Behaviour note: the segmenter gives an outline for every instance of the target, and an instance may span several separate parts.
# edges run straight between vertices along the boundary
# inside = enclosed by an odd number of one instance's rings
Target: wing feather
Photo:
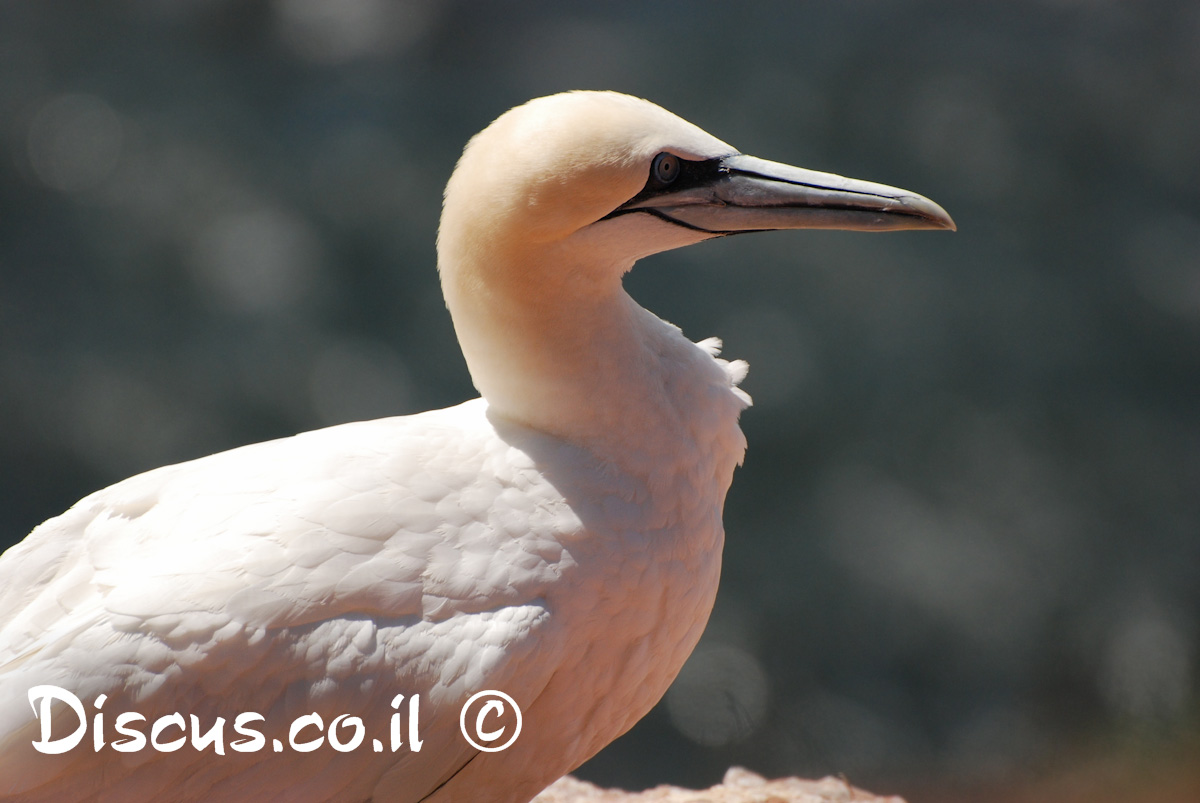
[[[581,526],[524,454],[496,435],[479,400],[444,411],[333,427],[150,471],[88,496],[0,558],[0,779],[29,794],[49,773],[86,778],[104,754],[80,750],[51,765],[27,745],[38,733],[23,691],[33,684],[58,683],[88,700],[101,693],[124,696],[131,711],[190,711],[210,721],[240,710],[257,710],[274,723],[314,709],[333,717],[350,702],[383,718],[396,691],[422,694],[429,721],[457,722],[457,707],[468,692],[516,682],[536,695],[556,666],[553,654],[540,655],[535,668],[528,660],[553,618],[543,594],[572,559],[563,538]],[[424,752],[401,758],[390,777],[404,779],[402,800],[418,800],[472,758],[455,728],[437,728]],[[159,774],[184,773],[216,794],[233,788],[192,750],[130,770],[128,790],[161,789]],[[343,780],[347,761],[362,762],[362,795],[367,797],[383,770],[366,771],[378,758],[366,749],[349,759],[338,753]],[[294,768],[318,789],[329,757],[313,753]],[[242,769],[238,783],[254,783],[244,759],[226,762],[225,776]]]

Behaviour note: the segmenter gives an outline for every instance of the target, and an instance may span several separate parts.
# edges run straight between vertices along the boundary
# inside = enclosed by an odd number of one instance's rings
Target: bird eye
[[[657,155],[652,164],[652,176],[660,185],[666,185],[676,181],[680,172],[680,161],[678,157],[669,153],[664,152]]]

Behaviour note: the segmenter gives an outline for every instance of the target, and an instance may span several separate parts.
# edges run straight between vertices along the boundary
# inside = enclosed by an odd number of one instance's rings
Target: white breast
[[[0,676],[6,690],[0,710],[0,779],[35,800],[41,779],[73,777],[81,797],[100,776],[121,800],[158,799],[162,786],[200,760],[208,769],[187,783],[189,800],[246,795],[255,763],[263,768],[258,798],[270,796],[281,773],[292,780],[288,800],[360,799],[419,800],[466,765],[432,800],[458,800],[486,776],[499,802],[531,796],[629,727],[659,699],[698,639],[715,594],[722,539],[720,504],[740,443],[694,442],[654,476],[635,476],[579,446],[493,416],[480,399],[440,412],[339,426],[151,471],[92,495],[40,528],[0,562]],[[109,725],[126,709],[154,718],[177,710],[207,723],[251,710],[284,725],[307,712],[360,714],[374,732],[385,733],[394,694],[421,694],[426,747],[387,774],[394,757],[370,752],[207,756],[188,750],[166,756],[77,749],[64,756],[43,756],[29,746],[39,733],[22,690],[40,684],[62,685],[88,704],[103,693]],[[470,693],[495,688],[511,694],[526,713],[525,736],[506,753],[472,759],[457,729],[458,708]],[[740,403],[716,362],[689,344],[725,386],[724,406],[735,415]],[[59,785],[45,799],[70,799]]]

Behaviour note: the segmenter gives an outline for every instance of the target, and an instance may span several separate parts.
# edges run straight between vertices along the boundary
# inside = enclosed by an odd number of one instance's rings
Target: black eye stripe
[[[728,169],[723,167],[719,158],[704,160],[690,160],[674,157],[678,165],[678,173],[670,183],[665,184],[656,177],[656,168],[658,161],[665,154],[659,154],[651,165],[646,183],[638,193],[602,219],[609,219],[624,213],[624,208],[630,205],[658,195],[683,191],[695,187],[715,182],[728,175]]]

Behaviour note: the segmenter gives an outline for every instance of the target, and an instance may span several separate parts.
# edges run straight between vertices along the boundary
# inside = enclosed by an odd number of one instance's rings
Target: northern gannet
[[[610,92],[572,92],[531,101],[504,114],[469,142],[447,186],[438,238],[438,269],[457,334],[480,399],[428,413],[340,425],[156,469],[100,490],[39,527],[0,558],[0,796],[25,801],[277,800],[518,803],[529,799],[631,727],[659,700],[702,634],[717,589],[723,542],[722,505],[746,444],[737,419],[750,400],[737,386],[747,368],[717,358],[719,341],[691,342],[624,293],[621,276],[641,257],[728,234],[786,228],[953,229],[951,218],[931,200],[902,190],[765,161],[742,153],[649,101]],[[521,736],[502,753],[474,749],[460,731],[460,711],[468,696],[487,689],[507,692],[523,713]],[[61,744],[82,726],[77,745],[54,755],[35,750],[33,742]],[[254,751],[234,720],[244,712],[262,744]],[[69,691],[86,721],[46,690]],[[356,733],[357,716],[366,738],[343,753]]]

